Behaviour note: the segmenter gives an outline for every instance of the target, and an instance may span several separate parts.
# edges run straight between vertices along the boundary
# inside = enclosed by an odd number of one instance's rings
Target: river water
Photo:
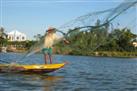
[[[48,74],[22,74],[0,73],[0,91],[137,91],[137,58],[119,58],[95,57],[79,56],[55,55],[54,58],[54,63],[60,63],[64,61],[70,62],[65,67],[52,73]],[[20,60],[23,55],[23,54],[12,53],[8,53],[4,54],[5,53],[0,53],[0,59],[4,60],[5,62],[14,61],[19,61],[20,63],[27,64],[35,64],[37,63],[42,64],[44,63],[43,59],[43,55],[39,54],[36,54],[20,61]]]

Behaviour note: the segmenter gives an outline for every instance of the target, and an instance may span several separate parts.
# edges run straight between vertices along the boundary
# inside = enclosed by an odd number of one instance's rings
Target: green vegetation
[[[60,54],[79,55],[97,56],[101,56],[118,57],[137,57],[137,47],[133,46],[133,42],[137,42],[137,35],[131,32],[131,30],[127,28],[119,29],[120,28],[114,29],[110,32],[110,28],[109,24],[104,25],[106,26],[94,28],[89,28],[85,30],[81,31],[80,29],[76,28],[74,30],[70,30],[67,32],[70,32],[66,39],[70,41],[70,44],[67,45],[62,42],[59,43],[55,45],[54,49],[55,53]],[[43,37],[39,34],[35,35],[34,38],[36,38],[36,41],[26,41],[18,42],[16,41],[12,42],[8,41],[4,32],[4,30],[2,27],[0,34],[0,47],[5,46],[7,46],[8,51],[12,50],[12,48],[17,48],[14,50],[25,51],[27,50]],[[100,21],[98,20],[96,24],[96,26],[98,26],[100,25]]]
[[[13,46],[11,47],[16,47],[16,49],[22,49],[27,50],[32,46],[34,45],[36,41],[19,41],[21,42],[17,41],[8,41],[7,44],[8,47]]]
[[[1,45],[0,48],[5,47],[7,47],[7,51],[10,52],[26,52],[30,47],[34,45],[36,41],[19,41],[21,42],[17,41],[10,41],[6,40],[5,42],[4,39],[2,43],[1,41],[2,44],[0,44]],[[4,46],[3,44],[4,42]]]
[[[35,44],[36,41],[19,41],[21,42],[17,41],[8,41],[8,40],[7,36],[3,27],[1,27],[0,30],[0,52],[2,49],[2,47],[7,47],[7,51],[16,52],[23,52],[28,50],[31,46]],[[38,36],[39,36],[39,35],[38,34]]]
[[[133,42],[137,42],[136,37],[137,39],[137,35],[132,33],[130,29],[126,28],[120,29],[113,29],[113,31],[109,32],[109,25],[107,25],[105,26],[96,28],[92,28],[88,29],[85,31],[80,31],[80,30],[76,28],[76,29],[73,33],[73,30],[69,30],[72,31],[67,38],[70,42],[70,45],[65,45],[62,43],[57,44],[56,47],[56,53],[70,54],[73,55],[83,55],[100,56],[107,56],[124,57],[137,57],[137,47],[135,47],[133,46]],[[100,23],[101,22],[97,21],[96,25],[97,27]]]
[[[0,47],[5,46],[6,46],[8,41],[6,37],[8,36],[4,33],[4,28],[2,27],[0,27]]]

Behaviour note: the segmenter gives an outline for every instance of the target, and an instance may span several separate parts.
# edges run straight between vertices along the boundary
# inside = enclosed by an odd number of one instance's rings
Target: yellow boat
[[[43,65],[39,64],[29,65],[13,64],[0,64],[0,72],[8,72],[23,73],[49,73],[59,69],[65,66],[65,63],[60,63],[56,64],[43,64],[45,65],[41,64]]]

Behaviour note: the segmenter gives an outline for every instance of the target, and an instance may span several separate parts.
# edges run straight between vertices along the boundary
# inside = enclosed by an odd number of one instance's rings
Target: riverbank
[[[56,50],[58,51],[53,51],[57,54],[71,55],[87,56],[91,56],[100,57],[127,57],[128,58],[137,57],[137,52],[127,52],[113,51],[94,51],[96,52],[90,51],[86,51],[82,50],[84,51],[76,50]]]
[[[74,53],[76,54],[70,53],[70,55],[77,55],[90,56],[103,57],[123,57],[124,59],[124,57],[128,58],[137,57],[137,52],[121,52],[111,51],[113,52],[105,51],[100,51],[96,52],[87,52],[78,54]]]
[[[86,52],[82,51],[84,52],[81,52],[77,51],[79,52],[75,51],[76,52],[71,51],[67,51],[67,50],[62,52],[62,51],[59,52],[54,49],[53,50],[53,54],[57,54],[70,55],[75,55],[84,56],[88,56],[103,57],[123,57],[124,59],[124,57],[128,58],[137,57],[137,52],[122,52],[112,51],[113,52],[106,51],[102,51],[90,52]],[[7,52],[24,53],[28,51],[28,50],[24,48],[20,48],[14,49],[15,48],[11,49],[7,49]]]
[[[0,47],[0,52],[6,52],[4,53],[9,52],[22,53],[26,52],[28,50],[25,48],[21,48],[9,47],[11,48],[7,47],[2,47],[4,48]]]

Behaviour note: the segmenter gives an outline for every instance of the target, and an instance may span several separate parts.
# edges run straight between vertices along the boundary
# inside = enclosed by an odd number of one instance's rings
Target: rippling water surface
[[[116,58],[96,57],[76,56],[71,56],[55,55],[54,58],[54,63],[60,63],[64,61],[68,61],[70,63],[63,68],[53,73],[47,74],[22,74],[0,73],[0,91],[137,91],[137,59],[135,58]],[[0,53],[0,59],[4,60],[5,62],[14,61],[19,61],[20,63],[27,64],[37,64],[35,63],[43,64],[44,62],[42,58],[44,57],[40,54],[36,54],[21,61],[19,60],[23,55],[24,54],[9,53],[3,54],[5,53]]]

